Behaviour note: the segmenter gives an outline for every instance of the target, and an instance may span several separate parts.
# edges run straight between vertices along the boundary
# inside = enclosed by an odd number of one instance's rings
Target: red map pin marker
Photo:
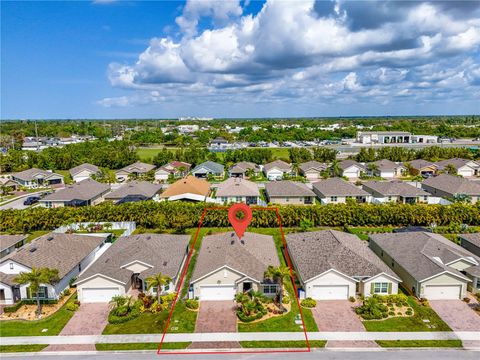
[[[252,212],[251,208],[247,205],[243,203],[238,203],[231,206],[228,211],[228,217],[231,224],[233,228],[239,239],[241,239],[250,223],[252,219]]]

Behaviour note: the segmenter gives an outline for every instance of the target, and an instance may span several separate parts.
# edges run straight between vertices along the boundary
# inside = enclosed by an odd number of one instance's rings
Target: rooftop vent
[[[231,245],[233,245],[235,241],[233,240],[231,240]]]
[[[32,253],[36,251],[38,249],[35,247],[33,247],[28,250]]]
[[[47,239],[47,241],[51,241],[55,238],[53,236],[49,236]]]
[[[163,266],[167,266],[168,262],[166,261],[164,261],[163,264]]]
[[[147,236],[146,238],[147,240],[151,240],[151,236]]]

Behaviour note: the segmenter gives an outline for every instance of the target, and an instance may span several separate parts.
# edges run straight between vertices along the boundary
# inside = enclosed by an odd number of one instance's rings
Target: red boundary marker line
[[[217,351],[161,351],[163,344],[173,313],[176,304],[183,285],[183,284],[193,253],[206,213],[210,210],[227,210],[230,208],[226,206],[218,206],[214,207],[204,208],[197,229],[193,243],[190,248],[189,253],[180,278],[180,283],[167,320],[157,351],[157,355],[186,354],[196,355],[205,354],[247,354],[270,353],[310,352],[311,349],[305,324],[303,312],[301,308],[293,273],[292,263],[289,255],[286,241],[282,225],[281,218],[278,208],[276,207],[252,208],[252,211],[275,211],[278,222],[287,262],[290,272],[290,278],[294,289],[294,293],[301,318],[303,330],[307,347],[298,349],[260,350],[232,351],[225,351],[221,350]]]

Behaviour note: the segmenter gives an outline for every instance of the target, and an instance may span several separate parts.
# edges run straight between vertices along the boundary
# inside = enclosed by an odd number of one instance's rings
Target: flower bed
[[[362,305],[355,308],[355,312],[364,320],[383,320],[394,317],[406,317],[413,316],[413,310],[409,305],[407,301],[408,297],[402,294],[396,295],[388,295],[384,296],[374,295],[364,300]]]

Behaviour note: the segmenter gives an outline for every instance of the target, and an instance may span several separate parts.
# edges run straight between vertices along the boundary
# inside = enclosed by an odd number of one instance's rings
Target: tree
[[[58,269],[42,268],[32,268],[30,272],[22,272],[13,280],[19,284],[28,284],[31,293],[34,294],[37,301],[37,316],[40,317],[41,313],[41,304],[39,295],[40,285],[52,285],[56,284],[59,280],[58,273]]]
[[[147,286],[147,290],[149,290],[156,286],[157,290],[157,297],[158,303],[161,303],[161,297],[162,287],[170,283],[172,280],[170,277],[166,276],[161,273],[156,274],[158,275],[154,275],[146,278]]]
[[[444,169],[443,172],[450,175],[457,175],[457,170],[453,164],[447,164]]]
[[[367,169],[369,173],[370,176],[374,176],[376,171],[378,170],[378,165],[374,163],[371,163],[367,165]]]
[[[284,281],[290,278],[292,276],[291,275],[289,267],[281,265],[282,266],[275,266],[269,265],[267,269],[264,274],[265,279],[269,279],[279,284],[279,289],[278,293],[279,299],[279,303],[282,304],[283,290]]]
[[[330,171],[333,177],[341,177],[342,175],[342,170],[340,166],[340,164],[338,160],[333,160],[330,166]]]

